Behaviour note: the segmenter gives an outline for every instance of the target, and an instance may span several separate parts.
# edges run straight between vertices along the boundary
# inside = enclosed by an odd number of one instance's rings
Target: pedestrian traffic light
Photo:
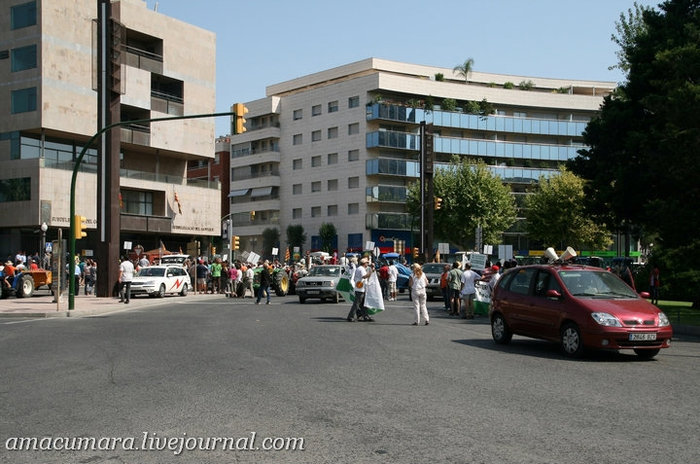
[[[236,235],[235,235],[231,238],[233,238],[233,250],[239,250],[240,246],[240,237]]]
[[[419,254],[419,249],[418,247],[414,247],[413,250],[413,256],[414,258],[418,258]]]
[[[87,231],[86,233],[87,226],[86,221],[88,220],[84,217],[76,214],[73,219],[74,235],[75,239],[78,240],[83,238],[87,236]]]
[[[248,108],[244,104],[240,103],[236,103],[233,105],[234,119],[234,134],[241,134],[247,131],[245,125],[246,121],[245,114],[248,113]]]
[[[443,199],[439,197],[435,197],[435,210],[440,210],[441,208]]]

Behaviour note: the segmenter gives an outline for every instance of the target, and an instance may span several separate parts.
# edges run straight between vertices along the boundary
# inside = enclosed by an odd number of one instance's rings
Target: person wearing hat
[[[367,258],[361,258],[359,264],[354,273],[355,291],[355,299],[347,317],[347,322],[355,322],[356,320],[373,321],[373,319],[366,313],[364,308],[365,292],[365,284],[370,275],[367,269],[369,262]]]

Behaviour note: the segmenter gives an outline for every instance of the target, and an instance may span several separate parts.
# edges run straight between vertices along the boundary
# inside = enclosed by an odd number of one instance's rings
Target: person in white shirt
[[[120,293],[120,302],[124,302],[127,305],[130,301],[130,291],[134,273],[134,266],[132,262],[126,257],[122,257],[122,262],[120,265],[119,273]]]
[[[367,269],[369,264],[368,258],[362,258],[359,265],[354,272],[353,280],[355,283],[355,299],[347,317],[347,322],[354,322],[355,320],[374,321],[366,312],[364,308],[365,292],[364,286],[369,276]]]
[[[389,290],[389,297],[390,295],[389,301],[396,301],[397,285],[398,274],[398,270],[394,263],[394,260],[390,261],[389,270],[388,284]]]
[[[421,315],[425,321],[425,325],[429,325],[429,316],[427,310],[427,295],[426,290],[428,283],[427,278],[423,272],[419,263],[413,263],[413,271],[409,281],[409,285],[415,312],[415,319],[412,325],[416,326],[420,324]]]
[[[474,271],[471,270],[471,265],[468,261],[465,265],[465,269],[461,278],[461,290],[460,294],[462,299],[464,302],[464,313],[461,318],[468,319],[474,319],[474,300],[476,292],[475,283],[476,281],[481,279],[480,275]]]

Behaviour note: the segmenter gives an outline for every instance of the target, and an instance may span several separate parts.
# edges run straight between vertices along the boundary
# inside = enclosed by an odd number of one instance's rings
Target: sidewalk
[[[56,303],[52,295],[45,290],[39,290],[30,298],[20,298],[12,297],[0,300],[0,318],[30,318],[63,317],[96,315],[114,311],[131,309],[146,306],[150,307],[176,301],[181,302],[185,300],[189,302],[205,299],[214,299],[218,298],[225,299],[225,295],[201,294],[195,294],[191,293],[184,297],[168,295],[162,298],[152,298],[144,296],[132,297],[129,304],[120,303],[118,298],[99,298],[95,296],[76,295],[74,301],[74,310],[68,310],[68,295],[64,294],[60,302]]]

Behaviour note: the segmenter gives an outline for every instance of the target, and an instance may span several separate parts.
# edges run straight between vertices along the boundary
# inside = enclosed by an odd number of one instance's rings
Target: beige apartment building
[[[56,239],[58,227],[67,235],[70,222],[69,199],[71,178],[76,158],[90,137],[97,132],[97,117],[95,21],[98,16],[96,0],[0,0],[0,167],[0,257],[22,250],[32,254],[39,249],[42,222],[47,225],[46,240]],[[187,180],[187,162],[214,159],[215,120],[208,118],[135,124],[122,127],[120,153],[120,219],[121,239],[148,249],[164,245],[171,250],[183,249],[193,239],[207,240],[220,234],[220,186],[216,182]],[[122,69],[121,121],[215,113],[215,34],[148,9],[144,0],[119,0],[111,5],[125,30]],[[96,242],[97,200],[96,149],[89,148],[78,172],[76,194],[76,213],[87,217],[88,237],[78,242],[78,251],[89,255]]]
[[[241,237],[242,248],[269,254],[269,250],[259,250],[265,228],[279,229],[282,254],[286,248],[286,230],[289,225],[302,225],[307,235],[306,249],[319,250],[321,224],[332,223],[338,232],[333,248],[340,252],[361,251],[368,240],[384,251],[394,251],[394,239],[403,240],[407,253],[418,229],[405,207],[407,186],[419,178],[420,122],[434,125],[435,170],[446,166],[453,155],[484,161],[508,185],[520,204],[528,186],[542,175],[549,176],[583,147],[582,134],[589,120],[598,112],[604,97],[614,90],[616,83],[471,72],[466,79],[451,69],[371,58],[268,86],[265,98],[248,103],[247,132],[231,136],[231,163],[230,210],[236,234]],[[513,245],[516,254],[527,254],[530,245],[520,220],[503,236],[503,243]],[[485,100],[489,107],[485,113],[479,108]]]

